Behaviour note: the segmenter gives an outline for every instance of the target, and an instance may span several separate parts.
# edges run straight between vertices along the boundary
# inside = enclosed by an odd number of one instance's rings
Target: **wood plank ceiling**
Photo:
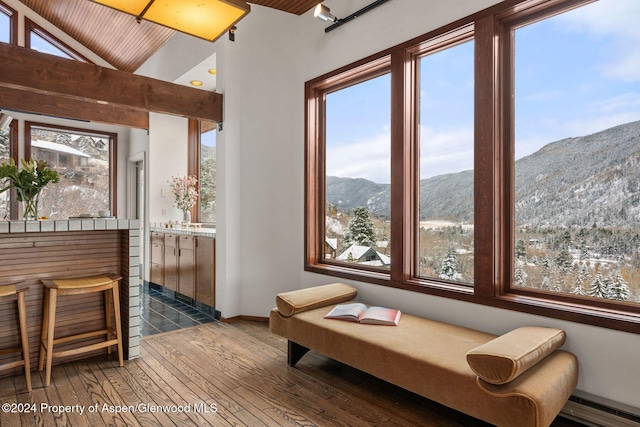
[[[166,43],[175,31],[144,20],[138,24],[133,16],[84,0],[19,0],[25,5],[116,68],[123,71],[134,72],[152,55]],[[249,2],[299,15],[304,13],[317,4],[321,0],[256,0]]]

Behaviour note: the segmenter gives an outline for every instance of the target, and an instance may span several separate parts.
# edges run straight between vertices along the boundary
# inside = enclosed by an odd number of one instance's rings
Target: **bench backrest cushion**
[[[469,351],[466,356],[469,367],[483,380],[492,384],[505,384],[516,378],[564,344],[566,336],[563,330],[552,328],[527,326],[516,329]]]
[[[300,312],[348,301],[354,299],[357,294],[356,288],[340,283],[336,283],[326,285],[292,291],[278,294],[276,298],[276,305],[279,311],[283,316],[288,317]]]

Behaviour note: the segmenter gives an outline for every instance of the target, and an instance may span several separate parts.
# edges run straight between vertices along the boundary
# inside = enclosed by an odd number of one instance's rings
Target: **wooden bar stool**
[[[46,355],[45,386],[50,386],[52,358],[79,354],[106,347],[109,355],[113,344],[117,346],[119,365],[123,367],[123,356],[120,313],[119,286],[120,277],[113,275],[103,275],[98,276],[68,279],[41,280],[44,286],[44,302],[42,335],[38,370],[42,371]],[[54,338],[57,302],[58,296],[87,294],[96,292],[105,292],[105,310],[106,328],[100,330],[73,335],[60,338]],[[101,335],[106,335],[105,341],[76,348],[60,351],[54,351],[54,345]],[[112,326],[110,308],[112,300],[113,304],[115,325]]]
[[[19,326],[20,332],[20,339],[22,348],[12,348],[1,350],[0,354],[9,354],[22,352],[22,360],[0,364],[0,370],[4,369],[8,369],[20,366],[24,366],[26,386],[28,393],[32,391],[30,372],[30,362],[26,316],[26,303],[24,294],[28,287],[22,287],[18,289],[14,284],[0,286],[0,298],[4,299],[7,298],[15,299],[17,301]]]

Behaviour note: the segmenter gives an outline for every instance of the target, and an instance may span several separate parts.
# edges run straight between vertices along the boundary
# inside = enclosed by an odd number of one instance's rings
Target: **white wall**
[[[303,228],[304,192],[304,82],[312,78],[421,34],[493,4],[496,0],[467,1],[461,0],[403,0],[390,2],[328,34],[322,32],[326,24],[312,18],[311,12],[299,17],[252,5],[252,11],[240,24],[235,43],[224,42],[224,67],[219,65],[219,90],[225,94],[224,129],[219,135],[219,193],[217,307],[226,318],[238,315],[267,316],[278,292],[336,281],[336,278],[303,272],[304,232]],[[566,348],[578,356],[581,364],[579,390],[640,408],[640,395],[637,391],[640,375],[634,355],[640,352],[640,336],[626,333],[362,283],[351,283],[357,287],[363,300],[399,307],[406,312],[498,333],[526,324],[557,326],[569,332]],[[343,17],[367,4],[369,0],[333,1],[327,2],[336,16]]]
[[[180,210],[172,205],[173,199],[169,189],[169,180],[174,176],[183,176],[187,174],[188,166],[187,160],[188,152],[187,142],[188,138],[188,122],[186,118],[155,113],[149,113],[149,147],[147,173],[149,179],[148,196],[149,222],[165,222],[171,220],[182,220],[182,214]]]

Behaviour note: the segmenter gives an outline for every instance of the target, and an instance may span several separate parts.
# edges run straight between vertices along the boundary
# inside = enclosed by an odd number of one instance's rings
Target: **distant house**
[[[76,149],[66,145],[47,141],[37,140],[31,140],[32,153],[32,157],[37,160],[45,160],[53,169],[84,169],[88,167],[88,160],[90,156]]]
[[[352,245],[336,258],[338,261],[355,262],[372,266],[385,266],[390,265],[390,257],[386,255],[382,254],[371,247],[356,245]]]
[[[338,239],[336,238],[326,238],[325,241],[325,249],[324,253],[326,259],[332,259],[336,258],[337,251]]]

